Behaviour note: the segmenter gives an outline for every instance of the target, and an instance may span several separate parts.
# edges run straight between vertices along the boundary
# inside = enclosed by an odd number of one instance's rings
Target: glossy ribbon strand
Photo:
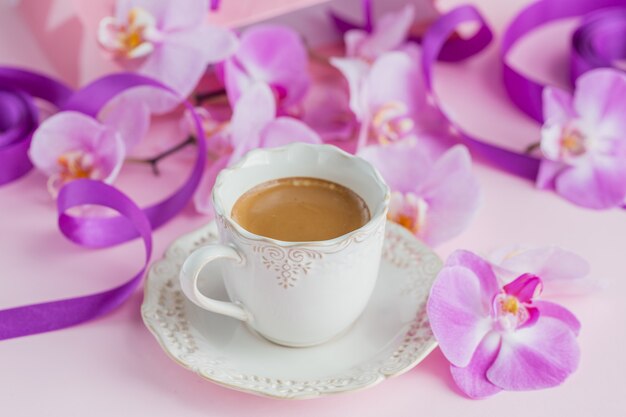
[[[515,18],[507,28],[503,35],[500,54],[503,65],[503,82],[510,99],[525,113],[530,117],[541,123],[543,122],[542,103],[542,93],[544,85],[525,76],[507,62],[507,55],[521,38],[545,24],[568,18],[583,16],[601,9],[619,7],[626,7],[626,0],[542,0],[527,7]],[[592,44],[597,41],[591,37],[604,34],[597,29],[606,25],[614,28],[616,22],[622,21],[626,16],[622,13],[603,13],[594,18],[591,26],[585,27],[585,21],[581,27],[584,33],[572,39],[573,58],[571,78],[573,82],[583,71],[605,65],[598,65],[598,49],[590,49],[581,44],[581,40]]]
[[[185,102],[185,107],[191,110],[197,132],[197,158],[189,177],[182,186],[167,198],[144,209],[139,208],[129,197],[115,188],[102,182],[90,180],[76,180],[67,184],[60,190],[57,200],[59,228],[67,238],[82,246],[89,247],[109,247],[138,237],[142,238],[145,248],[145,262],[138,272],[122,284],[109,290],[88,295],[49,302],[0,310],[0,340],[60,329],[94,319],[108,313],[128,299],[143,277],[151,256],[152,246],[152,231],[168,221],[181,211],[192,197],[198,185],[206,163],[206,144],[200,120],[191,103]],[[175,94],[171,89],[151,79],[134,74],[114,74],[98,80],[72,95],[58,101],[62,110],[76,110],[95,117],[106,103],[115,96],[136,87],[153,87]],[[71,208],[83,205],[97,205],[110,208],[120,213],[115,217],[75,217],[67,213]]]
[[[71,89],[58,81],[40,74],[19,69],[0,67],[0,186],[7,184],[18,179],[30,171],[32,167],[28,154],[32,134],[38,125],[39,114],[34,102],[34,98],[42,99],[58,107],[62,106],[72,93]]]

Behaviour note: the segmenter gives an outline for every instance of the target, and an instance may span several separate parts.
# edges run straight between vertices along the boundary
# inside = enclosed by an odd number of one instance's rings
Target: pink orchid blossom
[[[416,50],[412,53],[396,51],[383,54],[371,65],[360,59],[346,58],[334,58],[330,62],[341,71],[347,80],[350,93],[350,107],[361,124],[358,140],[358,147],[375,143],[384,145],[404,140],[416,140],[416,136],[422,134],[432,134],[439,135],[449,130],[441,113],[429,103],[419,65],[419,59],[415,56]]]
[[[490,264],[473,253],[465,251],[456,251],[448,259],[433,285],[427,305],[428,315],[433,332],[443,353],[450,362],[453,379],[462,391],[471,398],[480,398],[492,395],[502,390],[531,390],[552,387],[560,384],[577,369],[579,361],[579,349],[576,339],[581,325],[572,313],[560,305],[538,299],[542,288],[542,278],[526,272],[502,287]]]
[[[374,62],[378,57],[384,53],[398,49],[403,46],[407,40],[408,35],[415,18],[415,5],[405,5],[401,10],[382,15],[375,25],[371,33],[358,29],[349,30],[344,36],[344,40],[346,49],[346,56],[350,58],[359,58],[366,62]]]
[[[401,143],[388,146],[370,146],[364,148],[357,154],[372,163],[380,172],[392,191],[388,218],[402,225],[428,244],[436,245],[458,235],[469,225],[477,210],[480,198],[480,191],[478,182],[471,170],[471,158],[466,148],[461,145],[456,145],[445,153],[437,160],[433,160],[423,146]]]
[[[259,25],[246,30],[241,36],[240,45],[237,51],[224,62],[223,69],[224,82],[230,103],[233,107],[245,91],[252,85],[258,82],[262,82],[269,85],[277,102],[279,111],[284,112],[291,112],[298,105],[305,95],[310,84],[307,50],[299,34],[288,27],[269,25]]]
[[[108,107],[107,111],[100,114],[98,120],[78,112],[66,111],[58,113],[43,121],[34,133],[29,153],[33,165],[49,177],[48,188],[54,197],[63,185],[75,179],[86,178],[112,183],[118,175],[125,157],[146,133],[149,125],[149,114],[143,106],[124,105],[122,106]]]
[[[194,197],[194,203],[197,210],[208,215],[212,214],[212,206],[210,196],[217,174],[224,168],[236,162],[246,153],[252,149],[274,147],[296,142],[321,143],[319,136],[305,124],[291,117],[277,117],[277,107],[271,88],[263,83],[256,83],[248,88],[234,107],[233,115],[229,124],[217,124],[208,120],[203,121],[204,126],[208,128],[210,164],[204,174],[198,189]],[[210,119],[210,113],[202,113],[205,117]]]
[[[115,16],[106,17],[101,20],[98,35],[98,41],[103,48],[111,53],[126,69],[134,69],[142,74],[156,79],[170,86],[184,96],[189,95],[206,70],[207,65],[221,61],[233,53],[236,49],[238,43],[236,37],[231,31],[209,25],[204,22],[208,7],[207,0],[187,0],[183,3],[173,0],[118,0],[115,9]]]
[[[587,261],[575,253],[556,246],[549,246],[539,247],[519,244],[501,248],[492,252],[488,258],[498,276],[503,282],[508,283],[521,274],[527,272],[541,277],[544,285],[543,294],[548,296],[563,295],[577,295],[584,294],[599,288],[599,282],[590,276],[590,267]]]
[[[588,72],[577,79],[574,95],[548,86],[543,93],[544,124],[542,128],[541,149],[544,157],[537,180],[537,186],[541,188],[554,188],[560,195],[581,206],[596,209],[604,209],[623,205],[626,198],[626,109],[626,76],[623,72],[610,69],[599,69]]]

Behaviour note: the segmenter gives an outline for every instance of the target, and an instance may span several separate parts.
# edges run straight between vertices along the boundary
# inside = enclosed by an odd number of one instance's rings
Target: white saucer
[[[186,256],[196,248],[217,240],[217,229],[213,223],[180,238],[171,245],[164,258],[154,263],[150,269],[145,286],[145,295],[141,311],[144,322],[169,356],[181,365],[214,382],[233,389],[275,398],[288,399],[312,398],[366,388],[409,370],[427,356],[437,346],[426,317],[426,301],[432,283],[442,264],[438,256],[404,229],[390,221],[387,225],[386,236],[378,282],[371,299],[364,313],[350,329],[340,337],[322,345],[306,348],[289,348],[273,344],[249,330],[242,322],[199,309],[185,298],[180,289],[178,278],[178,272]],[[206,268],[200,279],[200,288],[205,294],[226,300],[227,298],[217,264]]]

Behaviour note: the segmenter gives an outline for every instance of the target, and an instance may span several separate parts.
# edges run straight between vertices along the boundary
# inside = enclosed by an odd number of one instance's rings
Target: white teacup
[[[320,344],[342,333],[356,320],[365,308],[376,282],[381,254],[389,199],[389,189],[377,171],[368,162],[328,145],[314,145],[297,143],[285,147],[251,151],[235,166],[223,170],[219,175],[213,190],[213,201],[221,244],[208,245],[193,252],[185,261],[180,274],[182,290],[189,299],[201,308],[241,320],[270,341],[283,345],[298,347]],[[243,193],[264,182],[285,177],[312,177],[336,182],[349,188],[361,196],[370,209],[371,220],[358,229],[331,240],[306,242],[286,242],[250,233],[231,218],[232,207]],[[221,263],[224,282],[231,302],[218,301],[200,293],[197,284],[199,273],[208,263],[221,258],[231,260]]]

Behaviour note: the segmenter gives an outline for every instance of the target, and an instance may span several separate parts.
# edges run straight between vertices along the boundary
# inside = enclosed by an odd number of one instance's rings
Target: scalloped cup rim
[[[221,199],[218,192],[212,192],[212,199],[215,212],[224,219],[241,235],[247,238],[271,243],[282,247],[303,246],[307,247],[334,246],[352,237],[357,234],[369,231],[376,227],[380,222],[386,220],[387,208],[390,197],[390,189],[377,169],[360,157],[348,153],[333,145],[300,143],[295,143],[284,146],[266,149],[260,148],[249,151],[235,164],[229,167],[222,169],[216,178],[214,190],[218,189],[222,184],[226,176],[239,169],[243,168],[261,153],[275,153],[286,152],[290,149],[296,147],[318,148],[328,152],[333,152],[342,157],[355,161],[371,171],[378,187],[384,191],[384,198],[376,207],[369,221],[359,228],[332,239],[317,241],[284,241],[256,234],[245,229],[232,219],[230,213],[225,213]]]

